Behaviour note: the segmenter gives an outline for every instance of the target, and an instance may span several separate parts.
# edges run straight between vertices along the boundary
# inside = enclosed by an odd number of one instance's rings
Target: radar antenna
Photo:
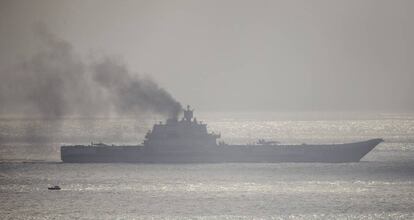
[[[187,121],[191,121],[191,120],[193,117],[193,111],[195,111],[190,109],[190,105],[187,105],[187,109],[185,110],[184,111],[184,120]]]

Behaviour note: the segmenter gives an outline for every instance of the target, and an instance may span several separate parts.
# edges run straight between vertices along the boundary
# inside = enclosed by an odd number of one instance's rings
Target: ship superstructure
[[[184,110],[184,117],[180,120],[174,119],[168,119],[165,124],[161,123],[153,125],[153,129],[146,134],[144,142],[144,147],[156,150],[200,150],[217,146],[217,140],[221,135],[207,132],[207,125],[201,122],[198,122],[196,118],[193,118],[193,109],[192,111],[188,105],[186,110]]]

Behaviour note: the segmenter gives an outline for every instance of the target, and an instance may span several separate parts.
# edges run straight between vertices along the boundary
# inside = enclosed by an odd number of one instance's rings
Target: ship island
[[[183,111],[183,116],[181,120],[174,118],[170,118],[164,123],[155,124],[152,129],[145,135],[145,139],[141,145],[110,145],[101,143],[86,145],[71,145],[61,146],[61,160],[65,163],[267,163],[298,162],[309,163],[313,162],[318,163],[338,163],[357,162],[384,140],[380,138],[351,143],[335,144],[311,144],[287,145],[272,141],[266,141],[262,139],[255,144],[233,145],[217,141],[222,135],[207,131],[207,124],[199,122],[193,116],[193,110],[188,106]]]

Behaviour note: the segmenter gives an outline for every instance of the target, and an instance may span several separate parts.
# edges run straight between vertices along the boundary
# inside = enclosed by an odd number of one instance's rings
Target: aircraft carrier
[[[332,144],[316,145],[312,144],[290,145],[283,145],[276,142],[267,142],[261,139],[257,144],[237,145],[230,145],[222,142],[216,143],[221,134],[209,133],[206,124],[197,121],[193,116],[193,112],[188,105],[184,112],[184,116],[181,120],[175,119],[168,119],[165,123],[155,124],[152,130],[148,132],[142,145],[121,146],[101,144],[61,146],[61,161],[69,163],[164,163],[264,163],[297,162],[338,163],[354,162],[358,162],[377,145],[383,141],[382,139],[374,139],[358,142],[342,144]]]

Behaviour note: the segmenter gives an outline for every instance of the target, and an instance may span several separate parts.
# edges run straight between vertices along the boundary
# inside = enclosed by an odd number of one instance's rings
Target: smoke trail
[[[144,111],[153,111],[159,114],[166,115],[170,118],[176,118],[182,108],[179,102],[175,101],[168,92],[158,86],[155,82],[148,78],[143,78],[137,75],[133,75],[129,73],[126,67],[113,59],[105,58],[100,62],[92,65],[93,71],[93,79],[110,92],[110,99],[115,103],[113,103],[119,113],[131,113],[131,111],[135,111],[139,112]]]
[[[50,33],[43,25],[36,28],[36,33],[44,45],[35,55],[13,67],[1,72],[0,89],[0,113],[17,113],[29,116],[38,114],[45,118],[53,118],[71,115],[91,116],[109,114],[113,109],[119,114],[139,114],[145,112],[160,114],[169,117],[177,117],[181,109],[181,105],[166,91],[158,86],[155,82],[147,78],[136,75],[130,73],[125,66],[109,58],[106,58],[92,64],[85,63],[74,51],[72,45]]]
[[[87,103],[91,103],[94,97],[89,87],[89,82],[86,70],[85,65],[73,51],[72,45],[48,32],[44,26],[36,26],[35,32],[36,36],[41,40],[42,46],[40,50],[28,59],[22,61],[16,65],[1,73],[1,81],[0,85],[2,96],[3,97],[0,104],[4,106],[3,113],[12,113],[25,116],[40,116],[44,118],[55,118],[78,113],[85,112]]]
[[[62,42],[50,41],[47,48],[41,51],[29,59],[21,62],[5,71],[2,71],[1,78],[1,85],[2,99],[1,105],[8,111],[31,114],[40,113],[42,116],[51,117],[63,115],[65,108],[64,97],[64,83],[67,82],[64,78],[68,70],[79,70],[72,73],[79,73],[83,68],[82,64],[75,63],[70,53],[71,49],[69,45]]]

